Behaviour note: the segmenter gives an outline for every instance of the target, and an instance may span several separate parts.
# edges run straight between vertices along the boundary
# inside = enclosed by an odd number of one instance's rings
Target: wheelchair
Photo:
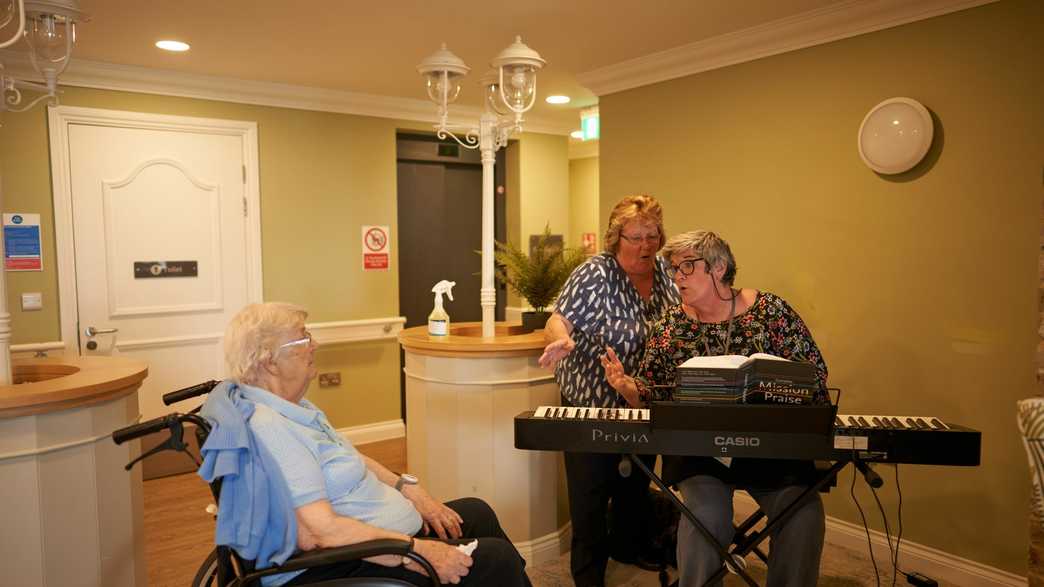
[[[260,569],[254,569],[254,561],[241,558],[231,547],[217,545],[200,566],[192,582],[192,587],[260,587],[262,577],[293,571],[303,570],[381,555],[398,555],[411,559],[424,569],[432,586],[441,586],[438,576],[431,564],[419,554],[410,550],[410,542],[390,539],[379,539],[340,547],[321,549],[295,554],[281,565]],[[116,445],[164,430],[170,432],[167,439],[145,453],[135,458],[124,467],[128,471],[137,463],[161,451],[168,450],[185,453],[199,467],[202,461],[192,453],[184,439],[184,422],[190,422],[196,426],[195,433],[200,447],[204,444],[211,429],[210,423],[198,414],[200,406],[186,413],[174,413],[119,429],[111,434]],[[414,584],[396,578],[378,577],[373,578],[354,577],[321,581],[310,585],[326,587],[410,587]],[[211,380],[203,383],[168,393],[163,396],[164,405],[168,406],[181,401],[209,393],[220,381]],[[209,485],[215,501],[220,506],[221,479],[217,479]]]

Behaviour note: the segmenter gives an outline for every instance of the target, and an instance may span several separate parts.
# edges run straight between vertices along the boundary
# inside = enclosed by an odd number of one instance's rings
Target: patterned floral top
[[[667,272],[667,263],[657,256],[651,295],[648,302],[641,297],[614,255],[604,252],[590,258],[573,272],[558,299],[555,310],[565,317],[574,327],[572,335],[577,347],[557,365],[555,375],[564,400],[574,406],[605,407],[625,406],[628,402],[608,384],[599,357],[604,354],[606,345],[612,346],[628,373],[634,374],[645,348],[645,342],[652,326],[666,308],[679,302],[677,291]]]
[[[646,351],[635,377],[640,397],[646,402],[670,399],[675,381],[676,367],[692,356],[722,355],[730,321],[711,323],[698,322],[687,315],[680,304],[667,310],[654,327],[646,345]],[[748,356],[759,351],[794,360],[814,363],[821,386],[819,401],[829,401],[826,392],[827,366],[809,330],[795,310],[781,298],[771,293],[759,292],[750,308],[734,317],[728,353]],[[804,472],[805,466],[793,467],[795,461],[755,459],[734,459],[729,468],[709,457],[665,457],[663,465],[664,479],[667,483],[677,483],[695,474],[711,474],[728,482],[762,486],[776,483],[778,479]]]

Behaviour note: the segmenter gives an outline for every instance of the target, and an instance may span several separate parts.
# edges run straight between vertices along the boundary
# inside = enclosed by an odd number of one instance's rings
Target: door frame
[[[246,237],[247,293],[249,302],[261,302],[263,294],[259,182],[258,135],[256,122],[190,117],[68,106],[48,107],[49,141],[55,230],[56,264],[58,274],[61,339],[66,354],[80,355],[78,326],[79,322],[74,238],[73,205],[71,192],[69,126],[73,124],[86,124],[111,127],[238,136],[243,140],[244,194],[246,209]]]

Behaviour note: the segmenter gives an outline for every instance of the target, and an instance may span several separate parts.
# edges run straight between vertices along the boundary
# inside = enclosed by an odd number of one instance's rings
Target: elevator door
[[[399,268],[399,314],[406,317],[406,328],[425,324],[433,306],[432,287],[442,279],[456,282],[453,292],[454,301],[443,300],[452,322],[481,321],[480,295],[480,257],[475,251],[481,250],[481,190],[482,174],[480,166],[428,162],[398,161],[398,217],[400,239]]]

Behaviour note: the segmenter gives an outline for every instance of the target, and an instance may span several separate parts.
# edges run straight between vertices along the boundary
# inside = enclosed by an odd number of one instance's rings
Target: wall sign
[[[153,278],[192,277],[198,277],[198,261],[141,261],[139,262],[134,262],[134,279]]]
[[[7,271],[42,271],[42,260],[40,222],[40,214],[5,213],[3,214],[4,266]]]
[[[362,252],[363,270],[388,270],[390,262],[390,232],[388,226],[363,225],[362,230]]]

